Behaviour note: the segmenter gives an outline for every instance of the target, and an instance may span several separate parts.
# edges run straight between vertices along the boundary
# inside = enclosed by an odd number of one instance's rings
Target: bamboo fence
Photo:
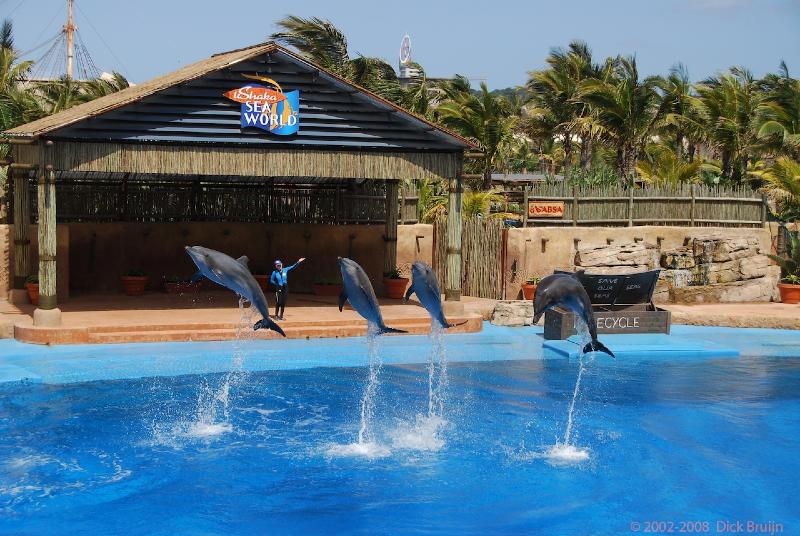
[[[498,219],[469,218],[463,221],[462,236],[462,254],[461,287],[462,295],[498,299],[502,297],[502,262],[503,222]],[[433,266],[440,288],[444,288],[444,275],[446,271],[447,239],[446,218],[438,218],[434,223],[434,243]]]
[[[765,197],[746,186],[732,187],[685,184],[674,186],[648,186],[641,188],[624,188],[620,186],[578,187],[562,183],[542,183],[516,190],[502,191],[507,207],[496,207],[502,211],[518,213],[525,226],[625,226],[652,225],[746,227],[762,227],[766,221],[767,209]],[[562,218],[529,218],[527,212],[528,201],[560,201],[564,203],[564,214]]]

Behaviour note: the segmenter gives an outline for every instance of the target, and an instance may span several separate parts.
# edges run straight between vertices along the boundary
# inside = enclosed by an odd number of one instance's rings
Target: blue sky
[[[273,22],[288,14],[328,18],[348,35],[351,52],[381,57],[396,65],[401,36],[407,31],[411,36],[413,56],[431,76],[447,76],[458,73],[486,80],[491,89],[524,84],[527,71],[541,68],[550,47],[565,46],[575,37],[587,41],[598,59],[617,54],[636,54],[642,74],[664,74],[676,61],[685,63],[693,80],[701,79],[733,65],[743,65],[759,76],[776,69],[783,58],[796,78],[800,71],[800,0],[637,0],[509,1],[475,2],[440,0],[373,1],[321,0],[278,2],[271,0],[76,0],[76,24],[97,65],[103,70],[120,70],[133,82],[141,82],[217,52],[261,42],[276,29]],[[15,25],[17,47],[26,52],[55,33],[66,17],[66,0],[0,0],[0,18],[10,17]]]

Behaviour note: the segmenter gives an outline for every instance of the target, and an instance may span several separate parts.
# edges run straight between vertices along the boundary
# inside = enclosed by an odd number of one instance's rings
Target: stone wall
[[[577,266],[593,273],[634,272],[661,267],[661,252],[672,252],[680,258],[682,249],[695,237],[715,236],[734,241],[724,247],[738,248],[744,238],[749,245],[745,253],[732,253],[749,259],[721,266],[712,270],[720,273],[711,277],[722,281],[729,277],[727,290],[713,289],[708,299],[718,296],[724,301],[731,301],[737,293],[736,286],[742,287],[740,294],[750,301],[769,300],[776,286],[770,282],[776,272],[775,267],[769,268],[763,276],[756,275],[764,270],[764,254],[771,251],[774,239],[771,229],[643,226],[639,227],[565,227],[538,227],[523,229],[509,229],[506,263],[506,299],[521,298],[520,289],[527,276],[545,276],[557,269],[574,270]],[[662,301],[670,301],[670,284],[664,281],[659,284],[657,297]],[[678,299],[694,302],[699,301],[695,296],[679,295]],[[739,285],[733,285],[734,281],[750,281]],[[718,257],[724,253],[720,249]]]
[[[697,303],[771,301],[777,298],[777,283],[780,271],[764,253],[757,236],[729,236],[724,232],[707,233],[688,236],[680,247],[664,249],[653,243],[642,241],[578,249],[575,256],[575,269],[583,269],[591,273],[625,273],[638,272],[661,268],[660,280],[654,299],[660,302]]]

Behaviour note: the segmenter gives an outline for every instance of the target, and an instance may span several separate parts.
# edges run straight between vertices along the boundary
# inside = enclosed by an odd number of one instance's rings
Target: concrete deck
[[[696,304],[692,305],[674,304],[659,304],[659,306],[672,311],[672,323],[705,326],[739,327],[789,329],[800,329],[800,304],[768,303],[722,303],[718,304]]]
[[[5,323],[7,334],[12,324],[14,336],[18,341],[41,344],[128,343],[135,342],[217,341],[234,339],[242,323],[237,298],[231,293],[221,289],[188,294],[149,293],[139,297],[130,297],[119,294],[94,294],[74,297],[60,305],[62,312],[62,326],[55,328],[34,327],[32,317],[34,309],[33,305],[14,305],[0,300],[0,330]],[[338,298],[291,294],[284,321],[277,321],[289,338],[347,337],[365,335],[366,323],[348,306],[340,313],[337,306]],[[415,301],[405,304],[398,300],[380,299],[385,324],[416,334],[427,333],[430,329],[430,319],[426,311]],[[476,332],[481,330],[482,320],[490,315],[495,301],[473,298],[464,298],[464,315],[448,318],[453,323],[466,323],[450,330],[454,332]],[[277,333],[260,329],[255,335],[259,338],[281,338]],[[250,325],[261,318],[254,312]]]

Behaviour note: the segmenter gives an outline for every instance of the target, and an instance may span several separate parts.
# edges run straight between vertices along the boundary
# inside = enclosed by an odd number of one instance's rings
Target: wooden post
[[[385,203],[386,207],[385,228],[384,243],[385,241],[384,260],[384,273],[392,271],[396,268],[397,258],[397,236],[398,214],[398,200],[399,180],[386,180],[386,194]]]
[[[463,222],[462,217],[462,197],[463,187],[460,168],[455,177],[449,178],[448,199],[447,230],[447,257],[445,285],[445,300],[450,301],[460,301],[461,294],[462,264],[462,252],[461,243]]]
[[[529,210],[529,201],[530,189],[528,185],[525,185],[523,192],[523,196],[522,219],[523,223],[522,227],[526,228],[528,224]]]
[[[39,309],[47,310],[56,309],[57,305],[56,276],[56,258],[57,250],[55,173],[52,166],[47,162],[51,161],[52,141],[46,141],[40,149],[40,164],[38,176],[38,238],[39,260]]]
[[[690,187],[691,198],[690,209],[690,226],[694,227],[695,223],[695,211],[696,199],[695,184],[691,184]]]
[[[573,188],[573,201],[572,206],[573,226],[576,227],[578,219],[578,188],[576,184]]]
[[[761,212],[761,224],[762,228],[766,226],[767,212],[767,198],[766,194],[762,194],[761,199],[762,197]]]
[[[634,195],[634,187],[632,184],[629,188],[628,216],[628,226],[631,227],[633,226],[633,217]]]
[[[30,248],[30,228],[29,171],[10,168],[11,173],[14,183],[14,232],[13,236],[14,246],[14,275],[13,288],[18,289],[23,289],[27,277],[31,275]]]

